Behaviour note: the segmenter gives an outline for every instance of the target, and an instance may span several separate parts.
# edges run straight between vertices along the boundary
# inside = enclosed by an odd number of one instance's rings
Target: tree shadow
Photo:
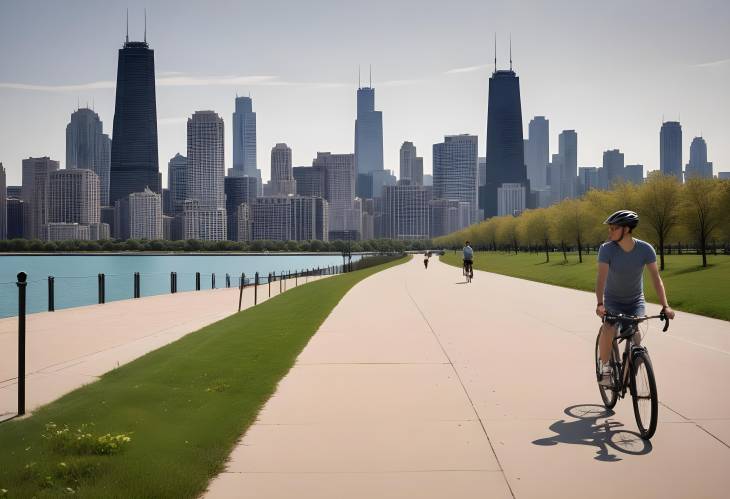
[[[568,407],[564,410],[565,414],[575,419],[571,421],[562,419],[552,424],[549,428],[555,435],[533,441],[534,445],[549,446],[560,444],[567,444],[593,446],[597,448],[594,459],[607,462],[615,462],[623,460],[618,454],[637,455],[644,455],[652,452],[652,446],[650,442],[642,439],[638,433],[622,429],[624,425],[617,421],[611,421],[609,417],[615,415],[613,411],[602,406],[593,404],[582,404]]]

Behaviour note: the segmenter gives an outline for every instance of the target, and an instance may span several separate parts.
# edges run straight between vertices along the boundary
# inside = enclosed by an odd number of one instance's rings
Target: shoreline
[[[4,252],[0,253],[0,257],[5,256],[342,256],[342,252],[232,252],[228,251],[214,252],[182,252],[154,251],[111,251],[107,252]],[[364,256],[378,254],[377,252],[353,252],[352,255]]]

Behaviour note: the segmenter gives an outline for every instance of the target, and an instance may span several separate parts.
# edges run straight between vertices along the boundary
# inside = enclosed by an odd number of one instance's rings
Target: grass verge
[[[699,257],[695,255],[665,255],[665,270],[662,275],[669,301],[674,309],[730,321],[730,257],[723,255],[708,255],[708,268],[701,267]],[[586,291],[594,291],[596,275],[596,254],[583,255],[584,263],[578,263],[578,254],[568,254],[568,262],[563,261],[562,253],[551,253],[550,263],[545,263],[545,254],[479,252],[475,253],[474,268],[480,270]],[[449,251],[440,259],[445,263],[459,267],[463,264],[461,253]],[[644,289],[647,300],[657,304],[657,298],[649,277],[645,271],[644,282]]]
[[[101,380],[81,388],[42,408],[26,419],[10,421],[0,425],[0,497],[57,497],[71,494],[82,497],[128,498],[133,497],[197,497],[204,491],[210,479],[223,469],[224,462],[238,439],[247,429],[316,330],[348,290],[363,279],[379,271],[407,261],[405,257],[386,264],[309,283],[204,328],[104,375]]]

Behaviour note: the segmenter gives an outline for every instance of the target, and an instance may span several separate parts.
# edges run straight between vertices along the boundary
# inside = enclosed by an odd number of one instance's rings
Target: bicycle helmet
[[[634,211],[626,210],[619,210],[611,215],[603,222],[604,224],[630,227],[632,229],[636,227],[639,223],[639,219],[638,215]]]

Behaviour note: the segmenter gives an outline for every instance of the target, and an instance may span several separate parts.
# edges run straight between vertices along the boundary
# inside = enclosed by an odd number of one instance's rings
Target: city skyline
[[[367,47],[347,42],[340,46],[317,39],[295,48],[295,27],[273,46],[259,44],[247,53],[246,72],[225,57],[236,44],[229,21],[223,22],[219,33],[196,46],[182,34],[194,17],[206,22],[221,11],[187,16],[173,11],[170,3],[160,2],[150,8],[147,39],[155,54],[157,71],[159,164],[164,166],[176,152],[185,153],[185,118],[200,109],[212,109],[228,121],[225,142],[226,169],[232,167],[231,115],[235,95],[251,92],[259,118],[257,156],[263,159],[277,142],[286,142],[292,149],[294,165],[310,164],[317,151],[353,152],[352,120],[356,115],[352,93],[357,87],[357,64],[373,63],[373,86],[378,92],[378,110],[383,111],[385,169],[398,171],[400,144],[409,140],[424,153],[424,173],[432,173],[431,146],[447,135],[467,133],[479,136],[479,156],[485,156],[484,145],[488,79],[492,70],[492,35],[497,32],[498,68],[507,68],[507,33],[512,32],[515,68],[521,76],[523,130],[532,116],[544,116],[551,121],[550,152],[557,152],[557,133],[573,128],[579,136],[578,166],[598,166],[603,151],[618,148],[626,155],[626,163],[643,164],[646,171],[659,169],[659,129],[662,120],[680,120],[684,132],[682,166],[689,161],[689,144],[694,136],[704,136],[716,172],[729,169],[730,147],[724,140],[729,128],[717,111],[729,97],[719,90],[729,81],[728,34],[710,27],[728,17],[721,14],[730,10],[726,4],[709,2],[706,9],[653,8],[659,3],[646,3],[634,8],[651,12],[654,17],[642,25],[635,12],[620,14],[622,7],[592,7],[590,13],[574,8],[570,19],[583,16],[584,22],[574,28],[588,37],[580,47],[559,39],[537,44],[537,35],[548,36],[560,23],[558,6],[507,6],[501,2],[472,6],[474,22],[490,19],[475,35],[462,28],[453,42],[443,33],[431,41],[422,33],[437,21],[419,11],[413,27],[397,32],[389,17],[416,5],[405,1],[388,9],[376,2],[365,15],[387,28],[379,37],[364,37]],[[105,124],[113,121],[116,53],[124,40],[124,11],[96,5],[75,6],[60,14],[50,2],[48,18],[34,19],[32,6],[10,1],[3,6],[0,37],[9,37],[32,21],[42,35],[0,57],[4,67],[11,68],[0,82],[0,101],[14,127],[1,133],[0,147],[9,185],[19,185],[21,159],[46,156],[59,161],[65,157],[64,129],[78,103],[89,102]],[[84,23],[94,44],[71,37],[63,48],[64,52],[82,50],[84,57],[59,56],[42,28],[49,20],[57,21],[54,11],[65,21],[51,32],[70,33]],[[598,38],[608,21],[626,21],[627,38],[610,47]],[[130,3],[130,40],[142,40],[142,3]],[[353,18],[348,7],[334,7],[321,22]],[[681,27],[688,39],[676,40],[663,31]],[[383,48],[384,41],[402,40],[397,51]],[[232,4],[229,12],[234,20],[244,8]],[[202,57],[204,50],[216,49],[221,57]],[[258,167],[267,179],[270,169],[259,161]],[[296,4],[285,7],[293,14],[302,10]],[[320,52],[299,53],[315,44]],[[274,7],[256,7],[255,16]],[[409,29],[422,34],[406,40]],[[590,51],[602,60],[592,62],[587,56]],[[465,46],[458,54],[451,52],[455,45]],[[426,62],[426,54],[433,45],[438,45]],[[605,74],[606,66],[622,69]],[[334,62],[329,59],[331,51],[339,55]],[[560,81],[549,76],[560,70]],[[702,29],[703,37],[689,36]],[[188,15],[198,8],[188,4]],[[554,60],[554,52],[567,56]],[[657,38],[643,36],[658,31]]]

